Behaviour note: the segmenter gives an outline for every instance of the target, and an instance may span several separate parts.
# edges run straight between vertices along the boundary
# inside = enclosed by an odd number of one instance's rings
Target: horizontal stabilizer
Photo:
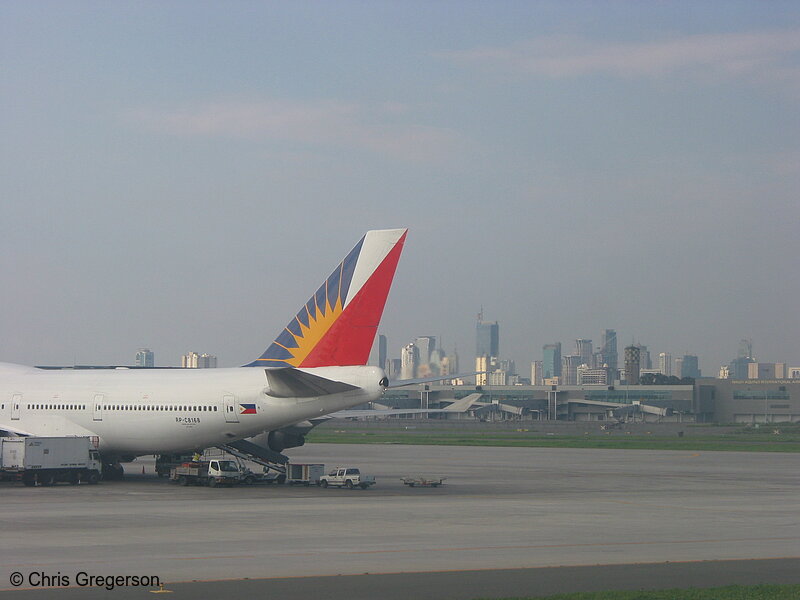
[[[390,381],[387,387],[390,388],[396,388],[426,383],[436,382],[455,379],[462,379],[482,372],[471,372],[469,373],[453,374],[411,379]]]
[[[304,398],[316,397],[361,389],[356,386],[341,382],[324,378],[297,369],[286,367],[288,368],[269,368],[265,370],[268,386],[268,394],[273,397],[282,398],[289,398],[293,397]]]

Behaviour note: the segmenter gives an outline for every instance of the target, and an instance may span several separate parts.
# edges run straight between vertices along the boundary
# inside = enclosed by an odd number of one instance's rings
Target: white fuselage
[[[324,367],[302,370],[318,376],[359,387],[347,392],[308,398],[277,398],[269,396],[264,368],[247,367],[214,369],[132,369],[50,370],[0,363],[0,428],[27,435],[48,436],[90,435],[98,437],[100,451],[107,454],[136,455],[168,453],[205,448],[249,437],[378,399],[383,391],[380,382],[385,373],[377,367]]]

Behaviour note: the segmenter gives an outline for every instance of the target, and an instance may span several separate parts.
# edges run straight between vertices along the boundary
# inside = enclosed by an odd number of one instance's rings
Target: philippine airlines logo
[[[256,404],[240,404],[241,412],[239,413],[243,415],[246,414],[257,414],[256,408]]]

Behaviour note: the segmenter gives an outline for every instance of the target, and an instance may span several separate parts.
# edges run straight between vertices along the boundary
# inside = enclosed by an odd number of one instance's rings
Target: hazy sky
[[[222,367],[243,364],[260,354],[367,228],[409,227],[409,237],[382,323],[393,357],[415,335],[442,335],[446,351],[457,345],[464,368],[473,359],[476,313],[501,323],[501,355],[515,359],[524,376],[545,343],[561,341],[569,352],[577,336],[599,341],[603,328],[617,329],[620,348],[635,339],[652,351],[697,354],[706,375],[736,356],[739,338],[752,337],[757,359],[800,364],[800,5],[796,2],[61,2],[0,2],[0,269],[2,292],[0,360],[27,364],[132,363],[138,346],[153,348],[158,365],[177,364],[187,350],[217,354]]]

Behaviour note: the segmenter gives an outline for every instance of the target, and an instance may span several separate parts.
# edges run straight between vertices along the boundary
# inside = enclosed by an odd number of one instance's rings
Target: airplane
[[[228,444],[256,436],[275,452],[303,444],[304,422],[378,399],[389,384],[383,369],[366,365],[407,234],[407,229],[371,230],[352,249],[259,358],[241,367],[210,369],[48,369],[0,363],[0,434],[28,436],[88,436],[95,439],[104,464],[104,477],[121,476],[121,464],[141,455],[178,453]]]

